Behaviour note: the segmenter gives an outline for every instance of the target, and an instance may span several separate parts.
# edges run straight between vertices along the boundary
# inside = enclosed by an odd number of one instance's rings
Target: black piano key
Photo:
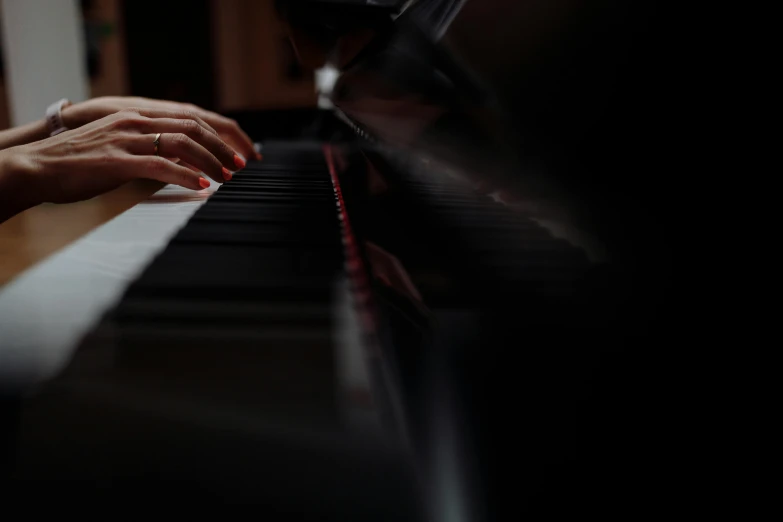
[[[315,196],[299,195],[292,193],[285,195],[265,194],[243,193],[224,193],[226,194],[214,194],[211,199],[218,201],[228,201],[245,202],[261,204],[291,204],[300,203],[305,205],[311,203],[325,205],[327,208],[330,204],[334,209],[334,202],[320,196]]]
[[[322,214],[315,212],[309,213],[291,212],[292,208],[268,206],[266,209],[263,205],[254,205],[242,208],[240,204],[235,204],[234,208],[226,209],[216,205],[208,209],[205,208],[191,219],[191,222],[209,221],[229,223],[245,222],[250,223],[306,223]]]
[[[252,246],[276,246],[283,245],[319,247],[335,246],[340,240],[339,229],[331,224],[324,224],[309,222],[295,223],[287,225],[244,222],[238,222],[230,226],[220,222],[210,222],[196,221],[181,230],[174,239],[173,243],[182,244],[186,243],[203,244],[232,244]]]
[[[319,180],[324,179],[325,166],[321,167],[305,168],[293,170],[290,166],[286,167],[276,167],[265,167],[257,169],[249,168],[245,168],[237,172],[237,175],[262,179],[266,176],[276,178],[283,178],[307,181],[308,180]]]
[[[234,292],[293,289],[319,291],[330,288],[335,272],[341,261],[341,247],[338,243],[330,248],[285,248],[224,245],[211,245],[207,247],[191,244],[171,243],[166,250],[148,269],[135,284],[133,288],[162,289],[186,289],[201,290],[207,293],[226,291],[227,296]]]
[[[255,302],[237,301],[226,299],[193,299],[129,297],[125,299],[117,306],[112,315],[112,320],[124,324],[133,322],[141,324],[152,324],[161,323],[189,325],[203,321],[219,324],[226,329],[238,325],[253,325],[257,328],[273,327],[320,328],[328,328],[332,318],[332,310],[328,303],[288,303],[275,300],[264,300],[265,296],[260,296]]]
[[[282,198],[291,198],[299,196],[300,200],[304,203],[322,201],[334,201],[334,193],[331,191],[326,191],[322,189],[309,189],[300,187],[284,186],[275,186],[277,187],[264,186],[258,187],[238,184],[224,187],[219,194],[213,195],[218,201],[232,195],[260,195],[268,197],[272,196]]]
[[[331,183],[319,181],[296,181],[286,178],[260,178],[234,177],[230,183],[225,184],[220,188],[234,188],[240,186],[246,187],[252,189],[256,189],[282,187],[294,187],[298,189],[322,190],[333,193],[333,188]]]

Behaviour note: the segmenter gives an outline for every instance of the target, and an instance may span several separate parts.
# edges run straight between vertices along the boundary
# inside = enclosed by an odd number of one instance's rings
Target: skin
[[[234,120],[201,108],[195,105],[137,97],[99,97],[68,107],[62,111],[63,122],[68,129],[76,128],[124,109],[137,108],[191,113],[213,128],[225,142],[246,158],[257,158],[252,141]]]
[[[193,105],[135,97],[100,97],[66,107],[62,111],[63,123],[69,130],[51,138],[44,120],[0,132],[0,222],[28,208],[44,202],[64,203],[88,199],[113,189],[135,178],[149,178],[197,190],[209,186],[198,173],[202,172],[219,183],[231,179],[231,171],[242,167],[244,162],[235,155],[260,159],[250,139],[235,121]],[[157,133],[161,133],[159,151],[160,157],[154,156],[153,142]]]
[[[113,189],[135,178],[149,178],[198,190],[209,184],[193,170],[200,171],[219,183],[231,177],[230,171],[242,166],[234,148],[228,145],[212,126],[195,113],[180,109],[128,108],[54,136],[0,151],[0,222],[27,208],[45,202],[66,203],[90,198]],[[153,140],[157,133],[162,133],[159,148],[160,156],[154,156]],[[166,158],[179,158],[192,168],[186,167]]]

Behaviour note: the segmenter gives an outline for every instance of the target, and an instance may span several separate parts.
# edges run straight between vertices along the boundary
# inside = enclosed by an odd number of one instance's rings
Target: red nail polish
[[[232,178],[232,174],[229,170],[224,167],[222,169],[223,176],[226,181],[230,181]]]
[[[246,163],[241,157],[235,154],[234,157],[234,162],[237,167],[237,168],[241,169],[245,167]]]
[[[199,185],[203,188],[205,189],[209,187],[210,186],[210,182],[204,178],[200,176],[199,181]]]
[[[263,158],[262,154],[257,152],[256,153],[256,159],[259,161],[261,161]]]

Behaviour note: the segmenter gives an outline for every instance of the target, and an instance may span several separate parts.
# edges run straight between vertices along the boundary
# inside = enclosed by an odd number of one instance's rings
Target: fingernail
[[[224,167],[222,169],[223,176],[226,181],[230,181],[232,178],[232,174],[229,170]]]
[[[234,157],[234,162],[237,167],[237,168],[241,169],[245,167],[246,163],[241,157],[235,154]]]
[[[199,180],[199,185],[204,189],[208,188],[210,186],[210,182],[206,179],[202,177],[200,177]]]
[[[255,155],[257,160],[262,160],[263,158],[262,154],[258,152],[257,151]]]

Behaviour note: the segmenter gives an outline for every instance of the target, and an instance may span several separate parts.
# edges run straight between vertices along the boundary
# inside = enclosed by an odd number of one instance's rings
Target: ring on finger
[[[157,133],[153,142],[154,148],[154,153],[157,157],[159,154],[159,150],[161,133]]]

